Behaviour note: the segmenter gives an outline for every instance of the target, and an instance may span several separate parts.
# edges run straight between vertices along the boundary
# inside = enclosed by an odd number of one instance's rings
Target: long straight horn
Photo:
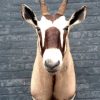
[[[45,0],[40,0],[41,12],[43,16],[48,15],[49,15],[48,9],[46,5]]]
[[[67,6],[68,0],[63,0],[61,4],[60,5],[59,10],[58,8],[57,14],[62,15],[63,15],[65,11]]]

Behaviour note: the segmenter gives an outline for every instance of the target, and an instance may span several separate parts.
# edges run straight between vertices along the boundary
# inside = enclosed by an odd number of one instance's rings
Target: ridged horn
[[[60,5],[59,10],[58,8],[57,14],[63,15],[65,11],[67,6],[68,0],[63,0],[61,4]]]
[[[41,12],[43,16],[48,15],[49,15],[48,8],[45,2],[45,0],[38,0],[40,1],[41,11]]]

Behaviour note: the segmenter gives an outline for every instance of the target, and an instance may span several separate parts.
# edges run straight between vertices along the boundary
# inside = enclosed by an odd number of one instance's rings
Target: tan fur
[[[65,55],[63,61],[62,69],[58,72],[56,74],[56,78],[54,86],[54,91],[52,91],[53,89],[53,84],[52,80],[53,76],[47,72],[45,68],[43,66],[43,61],[42,57],[40,53],[40,47],[38,43],[37,46],[37,51],[36,58],[34,63],[32,75],[31,82],[31,93],[34,99],[32,100],[53,100],[49,98],[53,97],[52,96],[53,94],[56,99],[57,97],[57,100],[75,100],[73,99],[68,99],[71,98],[73,96],[74,96],[76,89],[76,83],[75,74],[73,60],[70,52],[69,41],[67,38],[67,42]]]
[[[34,25],[36,29],[38,34],[37,49],[36,58],[34,63],[31,81],[31,92],[33,100],[74,100],[76,88],[76,82],[74,66],[73,60],[70,51],[69,41],[67,32],[69,33],[70,28],[76,24],[80,23],[81,22],[85,19],[86,15],[86,6],[84,6],[73,14],[69,20],[70,21],[66,21],[64,16],[61,16],[64,12],[67,5],[65,2],[68,0],[63,0],[63,1],[58,11],[54,16],[48,15],[48,12],[47,7],[45,3],[45,0],[42,0],[41,2],[42,16],[41,21],[37,21],[37,19],[34,13],[28,6],[23,4],[21,10],[22,8],[22,16],[26,22],[30,23],[33,27]],[[43,58],[44,58],[48,57],[48,55],[50,59],[46,59],[49,60],[51,60],[50,56],[53,54],[56,56],[52,56],[52,59],[55,60],[59,61],[57,63],[56,61],[57,72],[54,74],[49,74],[51,73],[47,72],[46,67],[48,67],[49,66],[44,67],[43,61],[45,60]],[[47,54],[45,50],[46,49],[48,49],[49,47],[49,51],[52,48],[60,51],[61,52],[59,55],[59,52],[55,54],[55,52],[50,52]],[[52,29],[51,31],[50,28],[50,27],[55,28],[51,26],[54,26],[58,28],[57,29],[56,30]],[[48,28],[49,30],[48,35],[46,35],[46,32]],[[61,41],[61,45],[57,45],[57,44],[60,40]],[[45,42],[47,47],[45,48],[44,43]],[[61,58],[61,60],[59,59],[57,60],[57,57],[60,58]],[[57,33],[58,37],[57,37],[55,33]],[[57,30],[58,29],[61,31],[59,32]],[[52,38],[51,35],[56,37],[54,37]],[[61,35],[60,37],[59,34],[60,33]],[[47,38],[49,38],[49,42],[48,40]],[[46,62],[44,62],[45,64],[46,66]],[[65,31],[66,33],[66,34],[64,33]],[[44,57],[42,58],[42,55]],[[52,69],[54,67],[53,65]],[[67,25],[65,26],[62,25]],[[61,37],[60,39],[58,38]],[[47,40],[44,39],[46,38]],[[54,44],[55,43],[56,41],[56,44]],[[63,61],[62,58],[63,56]],[[55,23],[54,21],[55,19]],[[58,20],[58,24],[57,22]],[[39,28],[40,26],[40,30]],[[52,31],[52,35],[51,33]],[[59,63],[60,60],[60,64]],[[41,30],[42,29],[44,30]],[[62,40],[63,39],[63,42]],[[53,45],[52,44],[53,42]],[[63,37],[62,36],[63,35]]]

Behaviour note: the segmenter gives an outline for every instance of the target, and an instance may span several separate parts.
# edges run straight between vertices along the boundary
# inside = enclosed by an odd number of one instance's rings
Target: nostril
[[[52,69],[56,67],[60,64],[60,61],[58,61],[55,63],[54,63],[50,60],[46,60],[45,62],[45,66],[48,68]]]
[[[54,67],[58,66],[60,63],[60,61],[57,61],[54,65]]]
[[[45,66],[50,68],[51,66],[52,68],[52,64],[51,60],[46,60],[45,62]]]

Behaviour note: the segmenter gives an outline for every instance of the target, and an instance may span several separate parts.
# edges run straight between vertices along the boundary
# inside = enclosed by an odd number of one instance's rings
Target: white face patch
[[[62,47],[63,45],[63,37],[64,29],[69,23],[70,22],[66,21],[65,16],[62,16],[57,19],[56,20],[52,22],[53,21],[46,19],[43,15],[40,21],[38,21],[38,25],[41,30],[42,36],[42,45],[44,46],[45,35],[45,31],[49,28],[52,27],[56,27],[58,30],[59,28],[59,30],[61,34],[60,33],[61,37],[60,35],[61,43]]]
[[[52,22],[49,20],[47,20],[43,15],[41,19],[38,23],[38,25],[41,30],[42,38],[42,45],[44,46],[45,35],[45,31],[50,27],[52,26]]]
[[[62,55],[60,50],[55,48],[50,48],[52,49],[46,49],[43,55],[43,62],[45,66],[45,61],[48,60],[50,60],[52,63],[53,64],[57,63],[59,61],[60,62],[59,66],[61,66],[62,62]]]

